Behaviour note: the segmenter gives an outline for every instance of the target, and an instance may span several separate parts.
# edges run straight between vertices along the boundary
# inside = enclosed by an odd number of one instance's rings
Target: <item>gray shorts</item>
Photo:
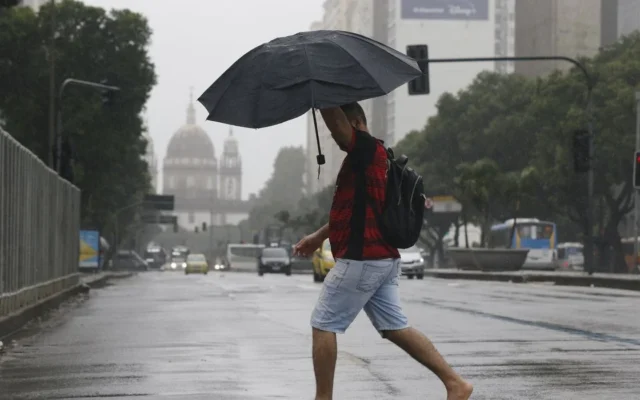
[[[376,329],[382,334],[386,331],[403,329],[408,327],[408,321],[401,308],[398,283],[400,271],[400,259],[392,259],[357,261],[352,260],[338,259],[335,265],[326,277],[316,305],[311,317],[311,326],[320,330],[343,334],[363,308]]]

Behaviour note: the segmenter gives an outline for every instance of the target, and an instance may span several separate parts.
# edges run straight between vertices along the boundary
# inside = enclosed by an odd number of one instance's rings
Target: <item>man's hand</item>
[[[327,224],[321,228],[317,231],[305,237],[296,244],[294,245],[293,250],[294,255],[308,257],[313,254],[313,252],[321,247],[323,242],[328,236],[328,224]]]

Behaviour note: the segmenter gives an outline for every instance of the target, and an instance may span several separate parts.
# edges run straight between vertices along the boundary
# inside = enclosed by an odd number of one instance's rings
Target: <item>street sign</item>
[[[151,209],[167,211],[174,211],[174,195],[160,195],[146,194],[144,200],[146,208]]]
[[[425,198],[424,204],[425,208],[425,209],[429,209],[433,208],[434,204],[434,203],[433,199],[429,198]]]
[[[177,222],[177,217],[173,215],[143,215],[141,218],[143,223],[156,224],[161,224],[165,225],[172,224],[176,224]]]

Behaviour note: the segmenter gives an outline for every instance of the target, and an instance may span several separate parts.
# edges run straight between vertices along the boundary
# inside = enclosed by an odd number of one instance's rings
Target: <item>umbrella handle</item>
[[[316,157],[317,162],[318,166],[318,178],[319,180],[321,165],[325,165],[325,158],[321,151],[320,141],[319,136],[316,117],[316,109],[312,108],[312,112],[313,120],[315,131],[316,138],[318,151],[318,155]]]

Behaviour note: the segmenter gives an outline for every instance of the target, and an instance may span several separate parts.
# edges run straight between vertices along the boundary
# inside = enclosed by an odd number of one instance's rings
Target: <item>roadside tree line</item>
[[[62,103],[56,105],[64,110],[63,129],[73,151],[74,183],[82,190],[82,227],[111,232],[115,223],[112,213],[141,199],[151,189],[147,163],[142,159],[147,143],[141,134],[147,129],[143,122],[142,113],[157,78],[148,51],[152,33],[145,16],[126,10],[110,10],[88,6],[79,1],[65,0],[56,4],[55,46],[56,90],[67,77],[96,82],[107,80],[109,84],[123,88],[114,97],[112,104],[104,105],[99,91],[71,86],[66,89]],[[46,163],[50,152],[48,136],[49,80],[49,67],[52,6],[47,2],[37,13],[27,7],[16,7],[0,13],[0,53],[9,57],[0,57],[0,122],[5,129]],[[138,209],[132,207],[120,214],[119,223],[122,232],[134,223]]]
[[[483,72],[465,89],[455,94],[445,93],[437,103],[437,115],[430,118],[423,130],[412,132],[397,145],[397,151],[407,154],[412,163],[423,175],[428,192],[453,195],[464,205],[459,223],[470,222],[482,227],[482,244],[486,244],[488,229],[492,223],[510,218],[533,217],[557,222],[560,240],[582,240],[587,222],[586,216],[587,182],[585,174],[575,172],[572,145],[573,133],[587,126],[585,81],[581,72],[575,68],[565,73],[557,71],[546,77],[531,79],[520,76]],[[640,33],[636,32],[605,48],[592,58],[582,60],[594,78],[593,103],[593,120],[595,137],[594,190],[595,218],[593,224],[602,267],[609,247],[613,247],[615,271],[626,271],[619,230],[620,222],[633,208],[632,174],[636,116],[635,92],[640,89]]]

